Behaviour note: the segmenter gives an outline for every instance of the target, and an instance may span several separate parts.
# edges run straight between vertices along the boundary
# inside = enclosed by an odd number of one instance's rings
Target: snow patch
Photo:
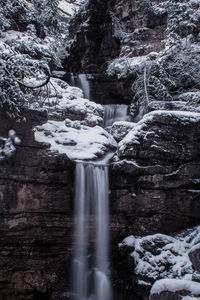
[[[102,128],[98,126],[92,127],[92,128],[81,124],[79,121],[72,121],[67,119],[64,121],[50,121],[40,126],[38,126],[34,129],[35,133],[35,137],[36,141],[49,144],[50,146],[50,150],[54,152],[58,152],[61,154],[66,154],[70,159],[75,160],[83,160],[96,159],[104,155],[111,149],[115,149],[117,145],[113,137]]]
[[[119,247],[123,246],[127,245],[126,246],[130,247],[134,247],[136,240],[136,238],[132,235],[130,236],[129,236],[122,241],[122,242],[118,244]]]
[[[75,14],[80,7],[87,1],[85,0],[77,0],[73,1],[65,0],[60,0],[58,4],[59,9],[64,13],[71,17]]]
[[[185,280],[171,279],[162,279],[155,282],[150,292],[151,295],[158,294],[159,294],[165,291],[176,292],[186,290],[190,292],[192,296],[200,296],[200,283],[192,281]]]

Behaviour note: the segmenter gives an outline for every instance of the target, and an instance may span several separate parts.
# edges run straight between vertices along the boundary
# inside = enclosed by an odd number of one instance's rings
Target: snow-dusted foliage
[[[34,109],[46,109],[48,112],[49,118],[59,120],[64,120],[67,116],[70,118],[80,120],[81,124],[90,126],[101,125],[103,122],[103,107],[100,105],[88,100],[83,97],[83,91],[76,87],[72,87],[64,81],[54,78],[50,78],[48,90],[45,86],[44,88],[38,89],[33,92],[34,98],[30,103],[29,101],[29,106]]]
[[[6,108],[8,112],[9,116],[13,117],[19,114],[20,109],[26,102],[26,100],[30,93],[30,90],[47,84],[49,80],[49,69],[47,65],[43,64],[39,61],[35,61],[25,54],[21,54],[13,50],[7,48],[6,44],[0,44],[4,50],[0,55],[0,106]]]
[[[200,61],[200,47],[196,45],[191,47],[191,50],[186,49],[182,49],[182,51],[168,50],[168,52],[162,52],[158,54],[151,53],[146,56],[142,56],[131,58],[120,58],[113,61],[109,64],[108,71],[108,75],[117,75],[118,79],[125,78],[131,75],[134,79],[132,87],[133,97],[132,101],[138,108],[142,105],[146,107],[153,101],[179,101],[180,93],[188,93],[188,91],[195,93],[199,91],[200,87],[200,67],[199,69]]]
[[[136,116],[140,107],[145,107],[144,113],[153,109],[150,103],[156,101],[163,101],[170,102],[179,101],[178,97],[181,93],[194,92],[198,92],[200,88],[200,67],[199,69],[200,61],[199,25],[200,15],[200,2],[191,0],[171,1],[158,1],[142,0],[137,2],[138,9],[142,11],[143,15],[149,19],[153,18],[155,20],[160,18],[161,22],[166,18],[166,24],[165,37],[162,43],[163,48],[159,53],[151,52],[147,49],[141,52],[136,50],[142,44],[142,36],[148,35],[148,27],[136,28],[134,32],[125,32],[124,37],[121,42],[121,51],[120,58],[115,59],[109,63],[107,71],[109,76],[117,76],[118,79],[124,79],[129,78],[133,83],[132,87],[133,97],[132,101],[136,107],[135,112]],[[143,53],[149,53],[145,57]],[[183,110],[187,110],[184,104]],[[143,47],[148,47],[144,43]]]
[[[61,67],[61,60],[63,53],[63,48],[65,44],[65,37],[67,30],[67,24],[63,23],[59,14],[58,5],[58,0],[51,1],[47,0],[43,1],[34,0],[30,1],[23,0],[17,1],[6,1],[2,0],[0,4],[0,92],[0,105],[5,107],[11,117],[19,114],[20,107],[28,104],[29,100],[33,98],[33,89],[39,88],[48,84],[50,77],[51,68]]]
[[[19,145],[21,142],[21,141],[17,136],[15,131],[14,130],[10,130],[8,134],[8,138],[0,137],[0,161],[6,158],[8,158],[12,156],[15,151],[16,150],[15,145]]]
[[[157,280],[162,279],[174,279],[187,280],[192,284],[191,280],[194,280],[195,277],[198,278],[200,274],[194,271],[188,254],[200,243],[200,227],[196,227],[174,237],[162,234],[156,234],[143,237],[137,237],[131,236],[123,240],[119,245],[119,247],[130,247],[131,255],[134,260],[134,266],[133,270],[137,277],[138,284],[150,286]]]

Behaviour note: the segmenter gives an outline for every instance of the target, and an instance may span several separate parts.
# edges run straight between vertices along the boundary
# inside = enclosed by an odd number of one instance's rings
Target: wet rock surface
[[[116,215],[120,216],[122,225],[120,228],[122,235],[128,232],[136,232],[143,235],[157,232],[168,233],[175,232],[193,225],[198,224],[200,207],[199,204],[199,176],[200,172],[199,153],[199,144],[197,134],[200,119],[198,114],[196,121],[187,117],[178,115],[168,112],[155,112],[154,115],[147,115],[146,120],[139,122],[119,144],[119,148],[118,153],[120,160],[111,164],[110,178],[111,186],[111,203]]]

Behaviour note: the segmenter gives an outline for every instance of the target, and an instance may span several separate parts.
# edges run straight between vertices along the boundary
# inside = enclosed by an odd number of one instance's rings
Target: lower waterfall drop
[[[108,179],[108,166],[93,163],[77,162],[76,165],[76,180],[75,184],[76,188],[75,201],[75,257],[73,263],[73,288],[74,300],[111,300],[112,298],[111,287],[108,275],[109,267],[108,268],[109,258],[109,238],[108,234],[109,214],[108,191],[109,186]],[[90,250],[91,239],[94,237],[91,235],[95,235],[95,246],[92,254]],[[93,226],[96,231],[92,233]]]

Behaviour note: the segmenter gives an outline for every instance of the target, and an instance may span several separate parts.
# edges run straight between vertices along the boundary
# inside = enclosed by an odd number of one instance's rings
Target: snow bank
[[[35,137],[36,141],[49,144],[50,146],[50,150],[59,152],[61,154],[66,154],[70,159],[75,160],[84,160],[95,159],[104,155],[111,149],[115,149],[117,145],[116,142],[111,135],[107,133],[104,129],[98,126],[92,127],[93,128],[81,124],[79,121],[72,121],[68,119],[64,121],[50,121],[40,126],[38,126],[34,129],[35,133]]]
[[[85,0],[77,0],[73,1],[65,0],[60,0],[58,4],[59,9],[64,13],[71,17],[75,14],[80,7],[87,1]]]
[[[151,295],[155,294],[159,294],[165,291],[176,292],[186,290],[190,292],[192,296],[200,296],[200,283],[198,282],[194,282],[186,280],[170,279],[163,279],[155,282],[152,288],[150,293]]]
[[[130,247],[134,247],[135,246],[136,238],[132,235],[130,236],[129,236],[122,241],[122,242],[118,244],[119,247],[123,246],[127,245],[126,246]]]

